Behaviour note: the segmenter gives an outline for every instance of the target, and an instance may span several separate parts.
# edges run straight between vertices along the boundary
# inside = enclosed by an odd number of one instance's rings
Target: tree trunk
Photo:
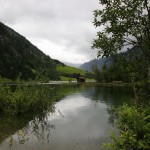
[[[147,41],[148,45],[148,54],[147,58],[148,64],[148,83],[150,83],[150,7],[149,9],[147,0],[146,0],[148,15],[148,28],[147,26],[148,30],[147,28],[148,33],[148,37]]]
[[[147,80],[148,78],[147,83],[147,89],[149,94],[150,90],[150,42],[149,44],[149,48],[147,57],[148,69],[148,77]]]
[[[150,50],[147,57],[148,69],[148,81],[150,81]]]

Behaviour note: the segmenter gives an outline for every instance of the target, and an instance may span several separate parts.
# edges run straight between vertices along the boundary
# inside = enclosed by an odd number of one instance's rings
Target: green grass
[[[87,72],[81,69],[69,66],[67,66],[57,65],[56,70],[61,73],[68,74],[73,74],[74,73],[82,75],[80,76],[85,76],[86,73]],[[76,81],[76,78],[71,78],[61,75],[59,76],[61,81]],[[93,79],[87,78],[86,77],[86,81],[90,81],[88,82],[92,81],[90,82],[94,81],[92,80],[96,81],[92,78]]]
[[[10,82],[14,82],[10,79],[0,77],[0,83]]]
[[[71,78],[63,76],[60,76],[60,80],[63,81],[78,81],[74,78]]]
[[[63,73],[71,74],[76,73],[80,73],[81,75],[85,75],[85,71],[74,67],[69,66],[65,66],[57,65],[56,70]]]

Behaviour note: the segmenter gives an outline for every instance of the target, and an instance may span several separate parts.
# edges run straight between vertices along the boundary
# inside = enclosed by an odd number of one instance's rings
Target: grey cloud
[[[98,0],[59,0],[7,0],[1,0],[0,3],[1,7],[0,12],[0,21],[4,22],[21,34],[25,36],[30,39],[35,38],[45,39],[53,43],[64,46],[66,51],[69,53],[74,52],[82,54],[88,58],[93,57],[97,53],[90,49],[92,41],[96,33],[92,24],[93,18],[92,11],[98,8],[99,4],[98,5]]]

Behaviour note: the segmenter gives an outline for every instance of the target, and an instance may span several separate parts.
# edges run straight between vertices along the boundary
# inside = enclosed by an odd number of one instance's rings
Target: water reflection
[[[124,100],[132,97],[131,89],[127,88],[100,87],[96,87],[92,86],[88,87],[79,87],[75,86],[73,87],[61,86],[56,88],[58,94],[64,97],[55,104],[55,109],[51,112],[37,116],[31,115],[24,116],[19,118],[1,118],[0,133],[0,140],[1,142],[0,149],[4,150],[10,148],[10,145],[12,150],[23,150],[27,149],[32,150],[42,150],[40,149],[49,150],[47,149],[56,150],[79,149],[84,150],[99,149],[101,143],[109,141],[109,132],[112,128],[113,118],[109,109],[113,106],[117,106],[124,102]]]
[[[21,116],[9,117],[11,116],[3,117],[1,115],[0,120],[1,121],[0,128],[0,143],[2,143],[6,138],[10,145],[11,146],[18,141],[18,143],[23,144],[30,139],[30,134],[32,134],[38,138],[38,140],[46,140],[43,133],[46,133],[47,139],[48,141],[48,137],[50,132],[50,128],[55,128],[54,125],[48,123],[48,119],[50,115],[50,113],[45,114],[35,115],[29,114]],[[51,108],[52,113],[51,111],[52,114],[54,110],[54,106],[52,111],[52,109]]]

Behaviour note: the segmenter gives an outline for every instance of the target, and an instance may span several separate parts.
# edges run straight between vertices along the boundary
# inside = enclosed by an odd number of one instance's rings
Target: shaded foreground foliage
[[[31,85],[19,84],[15,86],[5,85],[6,84],[1,84],[0,87],[0,112],[4,114],[11,115],[21,114],[27,112],[31,112],[29,111],[35,112],[39,111],[40,112],[48,111],[51,107],[55,98],[54,97],[55,92],[53,88],[45,84],[35,85]]]
[[[150,148],[150,103],[146,106],[137,107],[136,105],[130,106],[126,104],[125,104],[117,109],[118,115],[117,125],[119,129],[119,136],[118,136],[113,133],[112,134],[111,139],[112,137],[112,143],[107,143],[103,144],[103,148],[109,150],[149,150]]]

